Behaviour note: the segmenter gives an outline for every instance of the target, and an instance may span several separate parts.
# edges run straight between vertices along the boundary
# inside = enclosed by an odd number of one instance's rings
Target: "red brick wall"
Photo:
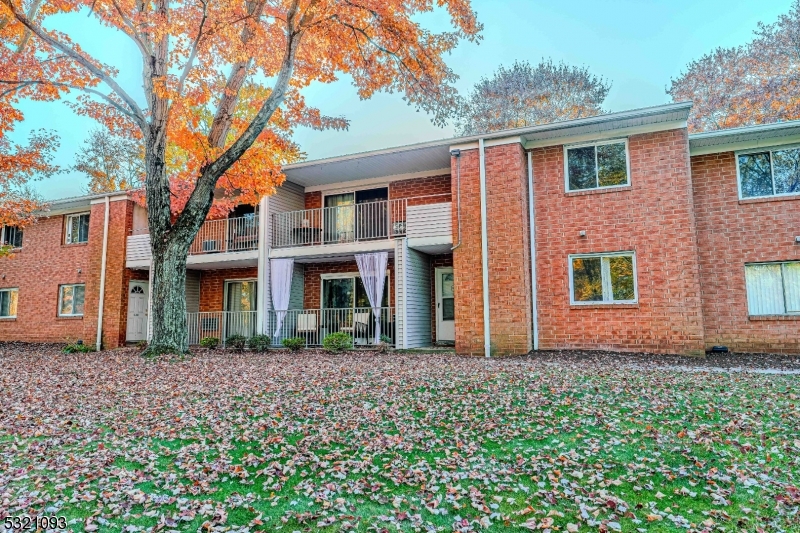
[[[452,254],[447,254],[441,255],[432,256],[430,261],[431,295],[431,327],[432,335],[431,340],[432,344],[436,342],[436,330],[437,324],[436,311],[436,287],[435,272],[436,268],[451,267],[453,266],[453,258]]]
[[[527,353],[532,348],[529,229],[527,218],[527,181],[525,155],[519,143],[486,148],[487,219],[489,270],[489,309],[492,352],[497,355]],[[479,160],[478,150],[462,150],[461,155],[461,202],[463,226],[461,246],[453,252],[456,300],[456,352],[476,355],[484,355],[482,266]],[[454,243],[457,239],[457,211],[453,210]],[[456,194],[455,161],[452,162],[453,173],[452,186]]]
[[[696,233],[686,129],[631,136],[629,140],[631,172],[631,187],[565,194],[563,150],[561,146],[538,149],[533,152],[534,165],[540,349],[584,348],[675,353],[697,353],[704,348]],[[625,251],[636,251],[639,301],[632,305],[569,306],[568,254]],[[583,229],[587,237],[578,236]]]
[[[200,312],[222,311],[224,308],[224,286],[226,281],[250,279],[255,280],[258,276],[258,271],[257,267],[252,267],[248,268],[242,268],[201,271],[200,286]]]
[[[304,274],[304,309],[319,309],[321,305],[321,274],[348,273],[358,273],[358,267],[355,261],[340,261],[342,262],[310,263],[305,265]],[[394,260],[390,257],[387,268],[390,283],[389,292],[390,306],[394,306],[395,277],[394,270]]]
[[[451,188],[451,179],[450,175],[436,176],[389,182],[389,198],[393,200],[398,199],[409,198],[408,205],[426,205],[430,204],[450,202],[452,193]]]
[[[744,263],[795,260],[800,260],[800,245],[795,244],[795,237],[800,234],[800,200],[795,198],[739,200],[735,157],[733,151],[693,157],[691,161],[698,233],[702,296],[707,348],[714,345],[725,345],[734,351],[775,352],[800,353],[800,316],[749,318],[744,268]]]
[[[316,209],[322,207],[322,193],[318,191],[314,192],[309,192],[305,193],[305,209]]]
[[[41,219],[24,230],[22,249],[7,257],[0,258],[0,288],[19,288],[17,319],[0,319],[0,340],[15,340],[33,342],[60,342],[82,340],[87,344],[94,343],[94,329],[85,331],[84,318],[58,317],[58,293],[60,284],[85,283],[87,300],[91,289],[89,281],[92,267],[89,244],[64,245],[64,216],[54,216]],[[91,219],[89,243],[98,238],[95,222]],[[85,317],[92,311],[85,305]]]

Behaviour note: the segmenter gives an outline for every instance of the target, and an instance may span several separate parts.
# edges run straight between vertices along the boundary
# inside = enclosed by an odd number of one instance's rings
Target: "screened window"
[[[570,256],[570,271],[571,303],[575,304],[592,303],[635,303],[637,299],[635,255],[631,252],[622,253]]]
[[[14,248],[22,248],[23,230],[20,228],[12,226],[4,226],[0,231],[0,243],[4,246],[10,246]]]
[[[740,184],[741,198],[750,198],[783,195],[800,194],[800,148],[786,149],[739,154],[737,158]]]
[[[800,262],[785,262],[786,263],[750,264],[745,266],[746,283],[748,299],[748,311],[750,316],[800,314]]]
[[[14,288],[15,289],[4,289],[0,290],[0,318],[13,318],[17,316],[18,289]]]
[[[572,191],[629,185],[629,178],[627,148],[627,141],[615,141],[565,148],[566,158],[567,191]]]
[[[85,285],[81,284],[75,284],[73,285],[61,285],[59,291],[59,316],[83,316],[84,310],[84,301]]]
[[[89,213],[85,213],[83,214],[67,216],[66,227],[66,243],[69,244],[83,243],[88,242],[89,230]]]

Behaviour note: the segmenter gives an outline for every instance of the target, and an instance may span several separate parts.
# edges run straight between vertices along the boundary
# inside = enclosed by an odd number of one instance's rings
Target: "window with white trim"
[[[631,252],[571,255],[569,259],[570,289],[571,304],[610,303],[608,304],[636,303],[638,299],[637,291],[635,254]]]
[[[737,167],[740,195],[741,199],[789,195],[800,195],[800,147],[775,149],[737,153]]]
[[[630,183],[629,178],[628,145],[627,140],[623,139],[575,146],[565,146],[565,171],[567,191],[573,191],[624,186]]]
[[[17,315],[18,291],[17,287],[10,289],[0,289],[0,318],[15,318]]]
[[[748,302],[748,312],[750,316],[783,315],[800,314],[800,261],[792,262],[752,264],[745,265],[745,273]]]
[[[66,223],[65,240],[66,244],[71,244],[84,243],[88,242],[89,230],[89,213],[83,213],[81,214],[70,215],[66,217]]]
[[[84,306],[85,284],[72,284],[70,285],[61,285],[59,288],[59,316],[83,316],[84,312]]]
[[[9,246],[13,248],[22,248],[23,232],[22,228],[11,226],[3,226],[0,230],[0,245],[5,246]]]

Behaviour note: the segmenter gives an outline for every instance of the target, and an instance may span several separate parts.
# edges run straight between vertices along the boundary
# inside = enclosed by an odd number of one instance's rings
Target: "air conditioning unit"
[[[219,328],[219,319],[216,317],[205,317],[201,319],[201,330],[205,332],[210,331],[217,331]]]
[[[202,243],[202,252],[215,252],[220,251],[221,248],[218,240],[204,240]]]

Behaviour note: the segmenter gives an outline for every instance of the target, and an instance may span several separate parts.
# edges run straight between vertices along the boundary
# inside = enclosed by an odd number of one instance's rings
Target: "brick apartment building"
[[[696,354],[718,344],[739,352],[800,352],[800,121],[689,135],[686,125],[690,104],[673,104],[596,117],[295,164],[285,168],[286,183],[256,207],[240,206],[226,219],[206,222],[189,253],[186,290],[189,343],[205,338],[268,333],[277,345],[285,337],[300,336],[314,346],[329,332],[346,331],[360,344],[372,344],[379,335],[401,349],[453,342],[458,353],[479,355],[525,353],[532,349],[581,348]],[[57,200],[36,224],[24,229],[2,228],[1,238],[16,249],[12,257],[0,259],[0,340],[36,341],[98,340],[108,348],[148,338],[150,249],[145,210],[123,193]],[[366,270],[360,261],[367,255],[384,258],[380,269]]]

